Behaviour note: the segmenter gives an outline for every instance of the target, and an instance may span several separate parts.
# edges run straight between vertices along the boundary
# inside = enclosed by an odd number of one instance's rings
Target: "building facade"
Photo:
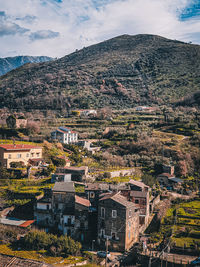
[[[150,212],[149,205],[150,207],[149,192],[149,186],[148,186],[141,182],[133,180],[130,180],[128,184],[128,189],[123,189],[121,190],[122,194],[123,195],[130,201],[134,203],[137,207],[139,211],[139,217],[140,225],[147,225],[149,217]]]
[[[42,159],[42,147],[29,145],[23,144],[3,144],[1,145],[0,146],[0,161],[1,165],[7,168],[13,167],[11,165],[12,162],[20,162],[27,166],[30,160],[37,159]]]
[[[51,138],[52,140],[56,140],[61,143],[66,144],[70,144],[77,143],[78,141],[78,133],[74,131],[73,131],[70,129],[63,127],[59,127],[59,128],[52,132],[51,133]]]
[[[127,201],[128,200],[119,193],[121,192],[116,192],[118,193],[107,194],[99,200],[98,217],[98,242],[105,250],[105,243],[107,239],[109,250],[121,251],[122,252],[131,248],[134,243],[138,241],[139,233],[139,214],[135,205],[131,202]]]
[[[86,166],[76,167],[72,166],[70,167],[58,167],[56,168],[56,172],[55,174],[59,173],[66,174],[71,174],[71,177],[72,181],[80,181],[84,180],[84,179],[88,174],[88,167]]]
[[[86,242],[90,235],[88,219],[90,210],[90,202],[86,199],[75,195],[74,182],[56,182],[53,188],[45,191],[45,194],[43,198],[37,201],[35,208],[34,215],[37,225],[43,228],[48,232],[51,227],[59,233],[70,236],[79,241]]]

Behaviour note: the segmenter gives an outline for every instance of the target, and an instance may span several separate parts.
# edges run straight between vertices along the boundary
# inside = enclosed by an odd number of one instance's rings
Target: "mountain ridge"
[[[13,57],[10,57],[0,58],[0,76],[3,75],[12,70],[22,66],[23,65],[27,63],[37,63],[49,61],[53,59],[53,58],[45,56],[17,56]]]
[[[125,108],[137,105],[166,104],[171,104],[190,94],[194,93],[199,90],[200,52],[200,46],[186,43],[180,41],[167,39],[156,35],[141,35],[132,36],[128,35],[119,36],[100,43],[82,49],[53,61],[37,64],[27,64],[7,74],[0,78],[0,95],[1,107],[29,109],[44,109],[61,110],[71,108],[79,108],[100,107],[109,106],[115,108]]]

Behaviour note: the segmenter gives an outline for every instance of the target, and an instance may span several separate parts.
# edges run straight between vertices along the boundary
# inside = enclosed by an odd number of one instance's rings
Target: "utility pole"
[[[108,247],[108,237],[106,237],[106,254],[105,263],[105,267],[107,267],[107,261]]]
[[[148,267],[151,267],[151,254],[152,250],[151,252],[151,247],[150,245],[149,258],[149,262]]]

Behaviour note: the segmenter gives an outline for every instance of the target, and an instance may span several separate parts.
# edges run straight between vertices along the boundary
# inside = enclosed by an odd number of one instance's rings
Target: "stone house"
[[[175,176],[168,173],[163,173],[159,175],[158,176],[157,178],[159,183],[162,189],[162,187],[170,188],[172,189],[177,187],[178,188],[182,184],[183,180],[175,177]]]
[[[7,126],[10,128],[25,128],[27,125],[27,119],[22,116],[17,117],[14,115],[10,115],[6,120]]]
[[[83,198],[75,195],[75,190],[73,182],[56,182],[52,189],[46,191],[43,198],[37,201],[34,212],[34,215],[37,225],[44,228],[47,231],[52,227],[60,233],[65,234],[83,242],[87,242],[89,232],[89,223],[88,221],[90,204],[89,200]]]
[[[52,132],[51,133],[51,138],[52,140],[56,140],[63,144],[73,144],[78,142],[78,133],[74,131],[73,131],[70,129],[63,127],[59,127],[59,128]]]
[[[71,182],[71,174],[59,173],[54,173],[53,175],[52,173],[51,179],[51,183],[60,182]]]
[[[140,181],[130,180],[127,188],[121,189],[121,194],[127,198],[127,200],[128,200],[134,203],[137,207],[139,211],[139,217],[140,225],[147,225],[150,212],[149,208],[150,202],[149,192],[150,190],[149,186],[148,186],[141,182]]]
[[[105,249],[105,242],[108,238],[108,244],[109,250],[119,251],[123,252],[131,248],[134,243],[138,241],[139,233],[139,214],[135,204],[129,201],[123,196],[119,192],[115,192],[117,193],[106,194],[99,200],[98,217],[98,242],[103,249]]]
[[[88,242],[91,238],[91,229],[89,228],[89,224],[90,208],[91,204],[89,200],[78,196],[76,194],[75,199],[75,224],[76,240],[80,240],[81,242],[88,243]]]
[[[57,167],[56,170],[56,174],[58,173],[67,174],[71,174],[71,177],[72,181],[80,181],[84,180],[84,179],[88,174],[88,167],[86,166],[76,167],[73,166],[69,167]]]
[[[51,189],[45,189],[43,198],[39,199],[36,204],[34,208],[34,213],[35,223],[39,226],[43,228],[48,232],[49,228],[51,228],[54,224],[52,213],[52,193]]]
[[[163,174],[159,174],[157,178],[159,183],[161,187],[166,187],[170,186],[169,179],[171,178],[175,178],[175,176],[169,173],[161,173]]]
[[[97,210],[99,202],[100,195],[104,193],[109,192],[109,184],[103,183],[87,183],[85,189],[86,198],[90,201],[91,204],[93,209],[96,210]]]
[[[5,167],[10,169],[12,161],[13,162],[20,162],[27,166],[31,159],[32,160],[36,159],[38,160],[42,160],[42,147],[38,146],[29,145],[23,144],[0,144],[0,164]]]
[[[163,171],[163,173],[169,173],[170,175],[174,175],[174,169],[175,169],[173,165],[162,165]]]
[[[54,222],[57,226],[59,231],[65,234],[72,236],[74,235],[75,212],[75,192],[74,183],[72,182],[56,182],[53,188],[52,189],[52,210],[54,218],[53,217]]]

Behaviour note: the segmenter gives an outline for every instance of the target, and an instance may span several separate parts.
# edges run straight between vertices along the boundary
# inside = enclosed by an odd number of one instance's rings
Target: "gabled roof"
[[[57,128],[56,132],[64,133],[65,134],[67,132],[59,129],[58,130]]]
[[[130,196],[135,197],[141,198],[139,197],[143,198],[146,198],[148,193],[149,192],[143,191],[131,191],[130,194]]]
[[[99,190],[105,191],[109,190],[109,184],[103,183],[88,183],[85,188],[86,192],[87,190],[92,191],[101,191]]]
[[[137,186],[141,188],[150,187],[148,186],[142,182],[133,180],[131,179],[129,182],[129,184]]]
[[[75,198],[75,202],[78,204],[88,207],[90,207],[91,204],[89,200],[78,196],[76,194]]]
[[[111,193],[110,195],[106,194],[105,196],[100,199],[100,201],[111,199],[116,202],[127,208],[134,207],[135,207],[137,206],[133,203],[127,200],[126,197],[123,196],[119,193],[121,192],[116,192],[118,193]]]
[[[168,173],[161,173],[163,174],[159,174],[158,177],[165,176],[169,178],[170,178],[174,177],[175,179],[174,175],[172,175]]]
[[[41,158],[35,158],[33,159],[29,159],[29,161],[34,162],[39,162],[44,160]]]
[[[8,150],[12,151],[13,150],[26,150],[24,151],[29,150],[35,148],[41,148],[43,147],[30,145],[24,144],[0,144],[0,148],[2,148],[8,151]]]
[[[169,182],[170,181],[177,183],[183,183],[183,180],[179,178],[174,177],[170,177],[172,178],[169,178]]]
[[[56,182],[53,188],[52,187],[52,191],[65,192],[70,192],[75,193],[74,183],[72,182]]]

